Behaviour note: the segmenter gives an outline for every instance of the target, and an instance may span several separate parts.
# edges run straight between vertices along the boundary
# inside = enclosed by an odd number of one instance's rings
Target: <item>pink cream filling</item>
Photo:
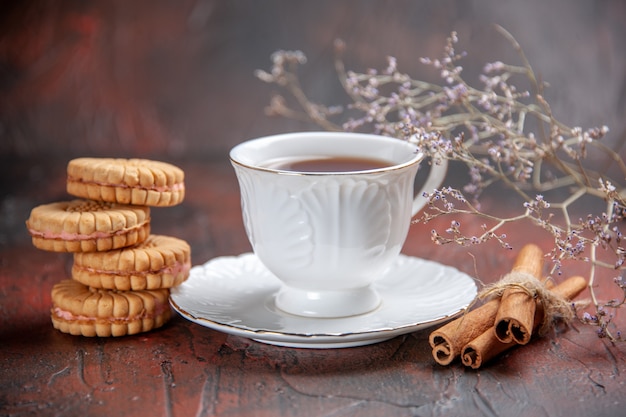
[[[130,317],[117,317],[99,318],[80,315],[76,315],[66,310],[56,307],[53,308],[53,313],[60,318],[67,321],[81,321],[94,322],[100,320],[105,320],[110,323],[125,323],[137,320],[156,317],[162,314],[166,311],[166,304],[159,302],[157,302],[155,306],[154,313],[149,314],[144,310],[140,314]]]
[[[123,188],[135,188],[160,192],[166,192],[184,190],[184,183],[176,183],[172,185],[158,186],[154,185],[148,186],[144,186],[138,185],[132,186],[125,184],[121,183],[117,184],[95,181],[85,181],[81,179],[69,178],[70,181],[75,182],[86,184],[96,185],[101,186]]]
[[[177,275],[182,273],[186,273],[190,270],[191,266],[190,262],[181,263],[177,261],[174,265],[168,266],[157,270],[141,271],[125,271],[103,270],[93,268],[89,267],[85,267],[80,265],[73,265],[78,269],[92,273],[114,275],[135,275],[162,274],[166,274]]]
[[[39,231],[29,228],[29,232],[32,236],[39,237],[46,239],[58,239],[66,241],[79,241],[105,238],[125,234],[137,229],[144,227],[145,223],[130,228],[117,231],[112,233],[108,232],[97,231],[89,234],[71,233],[63,231],[59,233],[55,233],[47,231]]]

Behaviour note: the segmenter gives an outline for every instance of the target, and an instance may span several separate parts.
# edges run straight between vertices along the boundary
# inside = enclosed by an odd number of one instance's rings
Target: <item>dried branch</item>
[[[589,265],[588,281],[595,312],[582,314],[581,321],[598,327],[598,335],[613,341],[622,340],[621,333],[609,329],[613,315],[606,311],[623,307],[626,297],[626,285],[620,275],[612,280],[625,295],[620,299],[601,303],[596,296],[596,268],[614,269],[618,274],[625,270],[626,250],[622,245],[622,227],[626,211],[626,191],[620,181],[608,176],[608,166],[616,168],[620,179],[626,178],[626,164],[619,153],[601,142],[609,130],[606,126],[590,128],[570,127],[557,120],[543,94],[546,85],[539,80],[519,44],[512,35],[500,26],[495,29],[510,42],[520,58],[521,66],[499,62],[487,63],[480,77],[481,87],[474,87],[463,79],[461,61],[467,54],[455,50],[458,38],[455,32],[448,38],[441,58],[422,58],[421,62],[437,70],[444,82],[437,84],[422,81],[400,72],[395,58],[388,56],[386,69],[361,72],[346,70],[342,56],[346,48],[342,41],[335,42],[336,55],[335,67],[340,81],[350,102],[348,106],[325,106],[310,101],[299,82],[298,67],[307,61],[302,52],[279,51],[272,55],[273,66],[270,72],[258,70],[257,77],[286,91],[296,106],[289,106],[284,96],[274,96],[267,113],[315,123],[326,130],[367,131],[411,141],[421,150],[434,158],[443,157],[466,164],[470,181],[460,190],[445,187],[428,195],[429,203],[421,216],[413,221],[426,223],[441,216],[453,216],[450,227],[442,232],[432,230],[432,240],[438,244],[473,245],[496,239],[505,249],[510,247],[500,229],[511,222],[528,221],[553,236],[554,247],[550,253],[553,263],[551,274],[559,274],[565,261],[580,261]],[[489,187],[499,181],[521,198],[520,214],[503,218],[482,212],[479,197]],[[600,213],[590,213],[577,220],[574,216],[573,204],[587,196],[606,201],[606,210]],[[454,217],[462,214],[474,216],[488,222],[479,236],[466,236]],[[586,158],[591,149],[605,157],[598,169],[588,164]],[[520,76],[530,82],[530,91],[519,91],[513,81]]]

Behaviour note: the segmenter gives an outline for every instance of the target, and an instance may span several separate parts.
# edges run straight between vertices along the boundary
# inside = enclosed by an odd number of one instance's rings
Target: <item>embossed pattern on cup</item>
[[[417,166],[413,166],[405,173],[396,172],[364,176],[322,176],[311,182],[307,176],[279,175],[269,172],[238,169],[242,198],[244,224],[250,241],[257,256],[284,282],[297,288],[341,290],[363,287],[363,281],[380,275],[389,262],[399,253],[408,231],[413,190],[411,174],[415,173]]]

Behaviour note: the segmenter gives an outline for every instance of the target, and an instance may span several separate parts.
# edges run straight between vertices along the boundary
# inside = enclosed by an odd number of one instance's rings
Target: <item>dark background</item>
[[[432,70],[419,63],[419,56],[439,57],[447,36],[454,29],[460,36],[459,48],[468,52],[463,71],[472,82],[484,63],[497,60],[520,63],[510,45],[491,26],[497,22],[516,36],[539,75],[551,85],[547,95],[557,117],[568,124],[586,127],[605,124],[611,127],[610,142],[618,143],[626,125],[626,2],[619,0],[528,0],[443,0],[255,1],[251,0],[105,1],[3,1],[0,22],[0,155],[3,159],[60,158],[87,155],[110,155],[174,159],[199,158],[209,160],[225,158],[230,147],[246,139],[266,134],[315,128],[286,120],[269,120],[262,112],[274,88],[253,77],[256,68],[269,69],[271,53],[278,49],[301,50],[310,58],[302,75],[304,84],[313,97],[328,104],[343,100],[332,67],[333,39],[340,38],[346,41],[348,66],[356,70],[384,67],[387,54],[398,58],[400,69],[418,78],[433,78]]]
[[[420,57],[440,57],[450,31],[457,31],[460,39],[457,49],[467,51],[463,75],[472,85],[481,86],[477,78],[486,62],[521,63],[515,50],[492,26],[499,23],[517,38],[538,75],[550,85],[545,94],[557,119],[571,126],[589,127],[608,124],[611,130],[605,142],[624,154],[626,137],[626,2],[619,0],[532,0],[528,1],[498,0],[406,0],[288,1],[276,0],[46,1],[0,1],[0,245],[30,244],[23,224],[33,206],[66,198],[64,172],[68,159],[81,156],[108,156],[158,159],[178,164],[191,176],[195,165],[210,164],[221,172],[204,180],[217,182],[235,178],[227,160],[229,148],[247,139],[274,133],[319,129],[306,123],[265,115],[265,108],[277,87],[259,81],[254,75],[255,69],[270,69],[270,54],[279,49],[303,51],[309,59],[301,72],[303,86],[313,99],[325,104],[347,103],[333,67],[334,39],[345,41],[347,68],[358,71],[386,67],[386,56],[396,56],[400,69],[416,78],[440,82],[437,72],[420,63]],[[188,219],[184,205],[166,213],[181,227],[200,227]],[[466,184],[466,170],[461,166],[450,170],[446,185]],[[199,251],[206,258],[220,253]]]

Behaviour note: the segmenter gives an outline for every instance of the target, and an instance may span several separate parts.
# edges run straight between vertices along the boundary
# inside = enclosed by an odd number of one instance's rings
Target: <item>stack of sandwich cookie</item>
[[[58,283],[53,287],[51,316],[54,327],[65,333],[87,336],[124,336],[148,331],[163,326],[172,315],[168,300],[170,288],[179,285],[187,279],[191,265],[190,248],[187,242],[173,237],[150,234],[150,207],[165,207],[179,204],[184,198],[184,174],[182,170],[167,163],[138,159],[80,158],[68,162],[67,192],[79,199],[42,205],[33,209],[26,223],[35,247],[48,251],[73,253],[72,278]]]

